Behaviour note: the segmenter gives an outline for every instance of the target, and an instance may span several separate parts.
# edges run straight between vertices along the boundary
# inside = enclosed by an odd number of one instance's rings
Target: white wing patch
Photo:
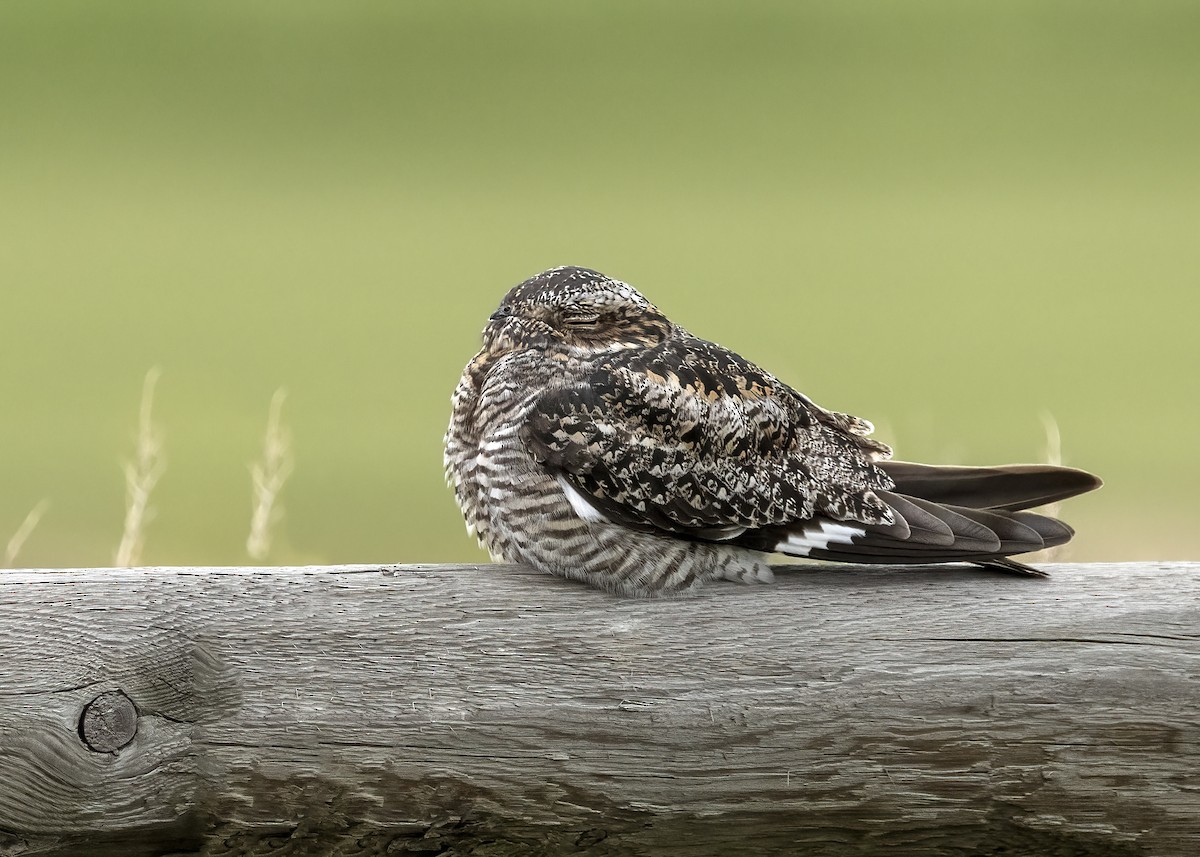
[[[581,519],[588,522],[608,522],[609,520],[576,489],[566,481],[564,477],[560,475],[557,480],[572,508]]]
[[[821,521],[805,526],[802,532],[789,534],[787,538],[776,545],[775,551],[796,556],[807,556],[814,549],[825,550],[830,543],[841,544],[851,544],[854,537],[865,536],[865,529],[831,521]]]

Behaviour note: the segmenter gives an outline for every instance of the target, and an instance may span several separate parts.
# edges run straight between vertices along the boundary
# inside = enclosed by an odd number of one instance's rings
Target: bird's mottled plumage
[[[544,272],[512,289],[487,323],[482,349],[467,366],[453,397],[453,413],[446,439],[445,466],[468,526],[495,558],[520,563],[632,595],[683,591],[711,578],[770,581],[766,557],[771,552],[857,562],[973,562],[1032,573],[1007,556],[1063,543],[1073,534],[1064,523],[1023,510],[1094,488],[1100,481],[1081,471],[1058,467],[946,468],[889,461],[889,447],[869,437],[871,425],[858,417],[826,410],[737,354],[693,335],[671,322],[633,287],[586,268],[562,267]]]

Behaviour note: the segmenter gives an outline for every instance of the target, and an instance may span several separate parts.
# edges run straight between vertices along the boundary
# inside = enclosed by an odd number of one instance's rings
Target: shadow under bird
[[[585,268],[560,266],[513,287],[487,322],[481,351],[468,363],[453,396],[452,418],[445,439],[445,469],[469,529],[492,556],[631,595],[654,595],[686,591],[710,579],[770,581],[770,553],[846,562],[914,564],[966,562],[1032,576],[1042,573],[1009,557],[1063,544],[1074,535],[1066,523],[1026,510],[1095,489],[1102,481],[1085,471],[1050,465],[979,467],[935,466],[889,460],[892,450],[872,437],[870,422],[825,409],[738,354],[693,335],[668,319],[632,286]]]

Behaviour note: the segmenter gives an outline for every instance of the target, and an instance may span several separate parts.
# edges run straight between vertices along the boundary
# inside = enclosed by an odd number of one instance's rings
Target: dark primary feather
[[[981,508],[1003,509],[1014,511],[1056,502],[1100,487],[1102,481],[1086,471],[1053,465],[1011,465],[996,467],[939,466],[888,460],[880,465],[896,483],[896,490],[939,502]]]

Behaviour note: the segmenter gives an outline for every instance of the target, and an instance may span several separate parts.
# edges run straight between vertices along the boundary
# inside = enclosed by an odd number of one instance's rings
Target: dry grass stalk
[[[4,567],[12,568],[21,549],[38,524],[50,505],[49,499],[43,499],[30,511],[7,544],[4,559]]]
[[[1061,435],[1057,421],[1051,413],[1043,412],[1042,417],[1046,438],[1043,450],[1043,462],[1049,465],[1058,466],[1063,466]],[[1061,502],[1049,504],[1045,507],[1047,514],[1056,517],[1061,507]]]
[[[139,564],[144,545],[146,527],[153,516],[153,511],[149,505],[150,494],[165,471],[165,458],[163,452],[163,439],[161,431],[152,421],[152,409],[155,387],[161,373],[158,368],[153,368],[147,374],[144,380],[139,412],[139,419],[134,458],[124,464],[126,483],[126,510],[122,539],[113,559],[116,567],[130,567]]]
[[[1054,416],[1049,412],[1043,412],[1041,416],[1045,433],[1045,442],[1042,458],[1045,464],[1059,466],[1063,464],[1061,437],[1059,426]],[[1047,549],[1042,553],[1046,560],[1056,559],[1061,560],[1066,550],[1066,545]],[[1061,501],[1045,505],[1043,510],[1045,514],[1054,517],[1058,517],[1061,507]]]
[[[250,465],[253,499],[250,531],[246,543],[247,554],[255,561],[264,561],[270,553],[273,528],[284,518],[284,510],[278,499],[283,486],[293,469],[293,461],[290,433],[282,421],[282,407],[287,393],[281,387],[274,394],[271,400],[261,459]]]

